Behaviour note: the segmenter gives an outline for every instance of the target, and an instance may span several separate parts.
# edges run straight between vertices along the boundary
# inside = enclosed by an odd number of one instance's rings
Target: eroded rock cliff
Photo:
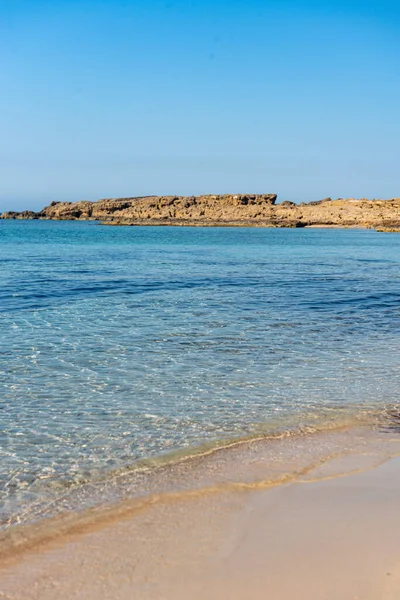
[[[91,220],[97,220],[112,225],[141,225],[145,224],[172,225],[235,225],[284,227],[325,226],[344,226],[389,227],[393,228],[400,227],[400,197],[388,200],[346,199],[332,200],[328,197],[320,201],[298,204],[287,201],[277,204],[276,194],[226,194],[228,195],[176,196],[155,196],[128,198],[105,199],[94,202],[84,201],[72,203],[68,202],[53,202],[38,213],[30,211],[2,213],[1,217],[7,219]]]

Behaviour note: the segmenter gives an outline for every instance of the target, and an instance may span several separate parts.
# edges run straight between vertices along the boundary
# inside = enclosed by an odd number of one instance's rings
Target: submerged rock
[[[396,233],[400,233],[400,227],[376,227],[376,231],[379,232]]]

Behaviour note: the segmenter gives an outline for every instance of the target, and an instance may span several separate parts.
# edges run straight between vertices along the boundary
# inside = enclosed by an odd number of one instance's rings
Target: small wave
[[[358,311],[372,310],[376,310],[388,308],[400,308],[400,293],[388,292],[387,293],[364,295],[359,295],[351,297],[340,298],[336,298],[333,300],[319,300],[306,303],[310,308],[317,310],[330,310],[334,308],[336,312],[348,307],[352,308],[356,306]]]
[[[172,503],[218,493],[240,493],[265,489],[289,483],[305,484],[345,476],[373,468],[391,458],[400,455],[400,437],[396,440],[378,435],[375,427],[355,425],[342,427],[329,427],[325,429],[300,430],[271,437],[264,436],[248,440],[233,441],[217,448],[204,449],[196,454],[171,458],[166,462],[143,465],[130,474],[126,472],[117,474],[106,482],[95,485],[86,485],[72,491],[68,497],[54,499],[45,506],[27,508],[25,517],[13,522],[13,514],[3,515],[3,526],[8,525],[0,534],[0,557],[4,560],[65,535],[69,536],[84,533],[122,518],[131,517],[157,503]],[[17,523],[19,527],[9,527]]]
[[[155,479],[150,487],[157,488],[164,483],[165,473],[183,464],[195,464],[205,459],[213,461],[224,455],[228,461],[230,454],[249,448],[255,448],[259,445],[274,444],[282,440],[292,440],[294,444],[316,434],[324,434],[344,431],[359,427],[371,427],[381,420],[381,411],[345,409],[322,412],[311,420],[300,416],[297,423],[283,422],[279,425],[260,425],[258,431],[240,436],[226,437],[144,458],[112,468],[87,469],[64,476],[59,472],[51,473],[43,473],[39,470],[30,472],[21,469],[11,473],[9,478],[3,482],[0,491],[0,529],[18,524],[30,523],[44,517],[49,517],[69,507],[78,510],[112,499],[113,501],[127,494],[125,489],[129,489],[128,495],[138,496],[148,491],[148,486],[144,484],[144,478]],[[188,475],[187,482],[181,482],[184,486],[191,481],[196,486],[207,473],[206,469],[203,473],[197,473],[197,483]],[[217,478],[220,483],[230,476],[221,470]],[[213,473],[208,483],[215,483],[217,474]],[[159,479],[160,469],[163,474]]]

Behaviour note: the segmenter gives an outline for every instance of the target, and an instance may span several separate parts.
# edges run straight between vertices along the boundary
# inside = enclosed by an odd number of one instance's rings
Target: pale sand
[[[347,466],[329,462],[304,475],[307,479],[262,490],[183,494],[153,504],[134,516],[104,525],[95,531],[64,539],[62,544],[39,548],[20,558],[18,563],[4,567],[0,573],[0,598],[40,600],[60,599],[111,600],[153,599],[284,600],[400,600],[400,458],[393,459],[376,468],[354,475],[335,477],[345,467],[349,473],[359,460],[353,456]]]

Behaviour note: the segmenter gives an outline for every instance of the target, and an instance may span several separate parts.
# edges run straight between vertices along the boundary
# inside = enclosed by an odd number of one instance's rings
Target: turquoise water
[[[363,413],[398,401],[400,378],[400,236],[363,230],[131,227],[104,227],[88,222],[0,221],[0,522],[64,485],[83,483],[134,465],[136,461],[214,441],[313,424],[320,418],[339,419],[346,410]]]

